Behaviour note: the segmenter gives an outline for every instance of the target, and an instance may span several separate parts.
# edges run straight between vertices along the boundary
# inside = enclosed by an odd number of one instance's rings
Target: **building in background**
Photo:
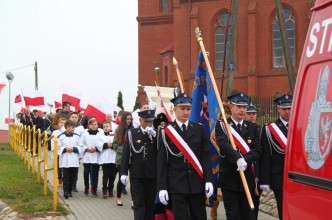
[[[139,85],[154,86],[156,81],[159,86],[176,87],[177,83],[175,68],[172,62],[173,55],[177,59],[184,81],[184,90],[191,95],[197,59],[200,48],[195,35],[195,28],[199,27],[202,33],[203,41],[206,49],[209,53],[209,59],[220,92],[222,69],[224,62],[223,58],[227,23],[230,13],[230,0],[138,0],[138,7],[139,63]],[[278,93],[283,94],[289,91],[289,85],[283,57],[281,37],[276,17],[275,0],[252,0],[244,1],[240,0],[239,4],[236,49],[236,58],[233,89],[241,90],[250,95],[265,96],[272,96]],[[292,61],[295,66],[295,72],[297,71],[310,18],[310,10],[315,0],[282,0],[283,5],[288,38],[292,57]],[[143,89],[139,89],[141,101],[145,100],[145,95]],[[229,65],[226,52],[226,73]],[[223,88],[224,97],[226,89],[226,77]],[[231,34],[232,25],[230,25],[227,34]],[[228,37],[228,45],[230,37]]]

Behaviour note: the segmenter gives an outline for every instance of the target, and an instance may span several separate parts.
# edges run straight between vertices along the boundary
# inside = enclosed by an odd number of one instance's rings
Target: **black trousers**
[[[177,220],[206,220],[207,218],[205,202],[205,197],[204,193],[200,193],[198,194],[170,194],[172,202],[173,208],[174,219]]]
[[[255,214],[251,211],[245,192],[232,191],[228,190],[222,190],[223,197],[224,201],[224,205],[227,219],[238,220],[249,220],[253,219]],[[252,198],[254,198],[254,191],[249,192],[251,193]]]
[[[96,193],[97,191],[98,182],[99,170],[99,164],[96,164],[86,163],[82,165],[84,165],[84,169],[83,173],[85,188],[85,192],[88,192],[89,190],[90,182],[89,180],[91,175],[91,179],[92,193]]]
[[[63,168],[63,185],[64,193],[71,193],[72,191],[72,187],[74,175],[75,171],[76,173],[78,169],[77,167],[73,167],[69,168]]]
[[[58,155],[58,179],[63,179],[63,168],[60,168],[59,165],[59,158],[60,158]]]
[[[279,219],[282,220],[282,205],[283,195],[283,191],[281,190],[274,190],[273,189],[274,193],[277,203],[277,207],[278,211]]]
[[[117,168],[115,164],[114,163],[110,163],[108,164],[104,164],[102,165],[103,175],[102,179],[103,181],[103,185],[102,189],[105,190],[113,191],[114,187],[114,183],[117,172]]]
[[[157,183],[157,182],[156,178],[134,178],[130,178],[131,187],[132,199],[134,203],[134,219],[137,220],[149,220],[153,219],[154,213],[154,203],[157,191],[156,187]]]
[[[254,213],[255,211],[255,216],[256,218],[254,219],[258,219],[259,206],[261,193],[262,193],[262,189],[261,191],[259,188],[257,189],[259,194],[258,197],[255,192],[252,198],[254,205],[255,209]]]
[[[116,165],[117,167],[117,171],[118,169],[119,176],[117,184],[117,198],[121,198],[121,194],[123,187],[124,187],[126,186],[122,184],[121,179],[120,172],[121,174],[121,165]]]

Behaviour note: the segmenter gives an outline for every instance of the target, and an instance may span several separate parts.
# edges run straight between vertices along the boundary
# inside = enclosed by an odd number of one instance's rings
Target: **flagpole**
[[[178,68],[178,63],[175,57],[173,57],[173,63],[176,69],[176,70],[178,81],[180,85],[181,92],[183,93],[184,91],[183,85],[182,78],[180,74],[179,67]]]
[[[205,61],[212,84],[218,103],[221,111],[224,122],[227,122],[224,109],[223,106],[220,96],[214,77],[206,52],[203,41],[203,39],[201,36],[201,32],[197,26],[195,32],[195,33],[204,57]],[[240,170],[239,172],[247,198],[249,204],[251,209],[254,210],[254,206],[250,192],[248,186],[244,173],[244,171]],[[236,148],[228,123],[225,123],[225,125],[231,145],[232,146],[235,151],[237,149]]]

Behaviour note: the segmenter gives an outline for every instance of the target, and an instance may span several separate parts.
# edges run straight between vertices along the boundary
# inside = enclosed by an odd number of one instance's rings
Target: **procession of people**
[[[284,147],[278,142],[280,134],[287,138],[288,123],[292,104],[292,96],[287,94],[274,100],[280,117],[274,122],[268,123],[262,126],[256,123],[258,108],[251,103],[248,96],[242,92],[238,92],[227,97],[227,122],[221,119],[215,122],[215,138],[219,151],[220,161],[219,165],[218,182],[214,184],[212,171],[210,145],[208,135],[201,124],[194,121],[189,120],[192,106],[192,99],[187,93],[181,93],[171,100],[174,106],[175,121],[169,121],[164,113],[158,113],[146,103],[142,103],[142,107],[138,113],[139,121],[133,122],[133,118],[130,112],[120,111],[115,119],[110,112],[100,126],[94,116],[87,117],[82,113],[70,111],[71,102],[63,102],[63,108],[49,118],[48,128],[43,127],[42,119],[35,110],[22,113],[20,123],[35,126],[44,130],[50,130],[52,135],[58,135],[59,145],[59,170],[58,175],[59,183],[63,188],[63,195],[66,200],[75,195],[80,164],[83,163],[84,195],[98,197],[98,190],[100,185],[103,199],[114,197],[116,189],[116,204],[122,207],[121,195],[129,182],[134,215],[134,219],[177,219],[182,220],[189,219],[206,220],[208,215],[206,208],[209,198],[216,198],[217,187],[221,189],[227,219],[258,219],[258,212],[259,200],[262,191],[268,192],[272,189],[276,197],[280,220],[282,216],[282,189],[284,158]],[[247,182],[249,191],[254,203],[255,209],[253,214],[238,171],[243,171]],[[230,134],[235,141],[236,149],[231,146]],[[54,151],[54,142],[52,141],[49,150]],[[99,172],[102,172],[102,182],[99,184]],[[211,212],[212,219],[217,219],[216,215]],[[118,183],[114,183],[118,173]],[[226,132],[229,125],[231,133]],[[86,121],[86,127],[81,126]]]

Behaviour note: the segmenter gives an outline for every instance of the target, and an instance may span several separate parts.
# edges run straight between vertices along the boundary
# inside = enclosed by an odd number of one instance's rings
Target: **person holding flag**
[[[158,134],[158,145],[159,147],[157,159],[157,186],[159,198],[162,204],[167,205],[171,198],[173,210],[175,220],[182,220],[193,219],[202,220],[207,219],[205,204],[205,197],[210,198],[213,193],[211,157],[208,140],[203,126],[198,123],[189,120],[189,116],[191,111],[192,99],[185,93],[184,92],[170,101],[175,105],[174,109],[176,120],[161,131],[160,137]]]
[[[225,122],[221,120],[216,123],[216,130],[215,137],[220,150],[221,159],[220,162],[220,168],[218,182],[218,187],[221,187],[227,219],[252,219],[254,214],[251,211],[238,171],[243,170],[247,181],[251,196],[253,197],[255,190],[255,187],[257,192],[257,183],[258,179],[254,170],[254,165],[261,155],[262,148],[260,144],[257,125],[249,121],[244,120],[246,115],[246,110],[249,103],[249,98],[245,93],[240,92],[238,93],[227,97],[230,103],[231,116],[227,119],[237,150],[232,147],[226,130],[226,126]]]

